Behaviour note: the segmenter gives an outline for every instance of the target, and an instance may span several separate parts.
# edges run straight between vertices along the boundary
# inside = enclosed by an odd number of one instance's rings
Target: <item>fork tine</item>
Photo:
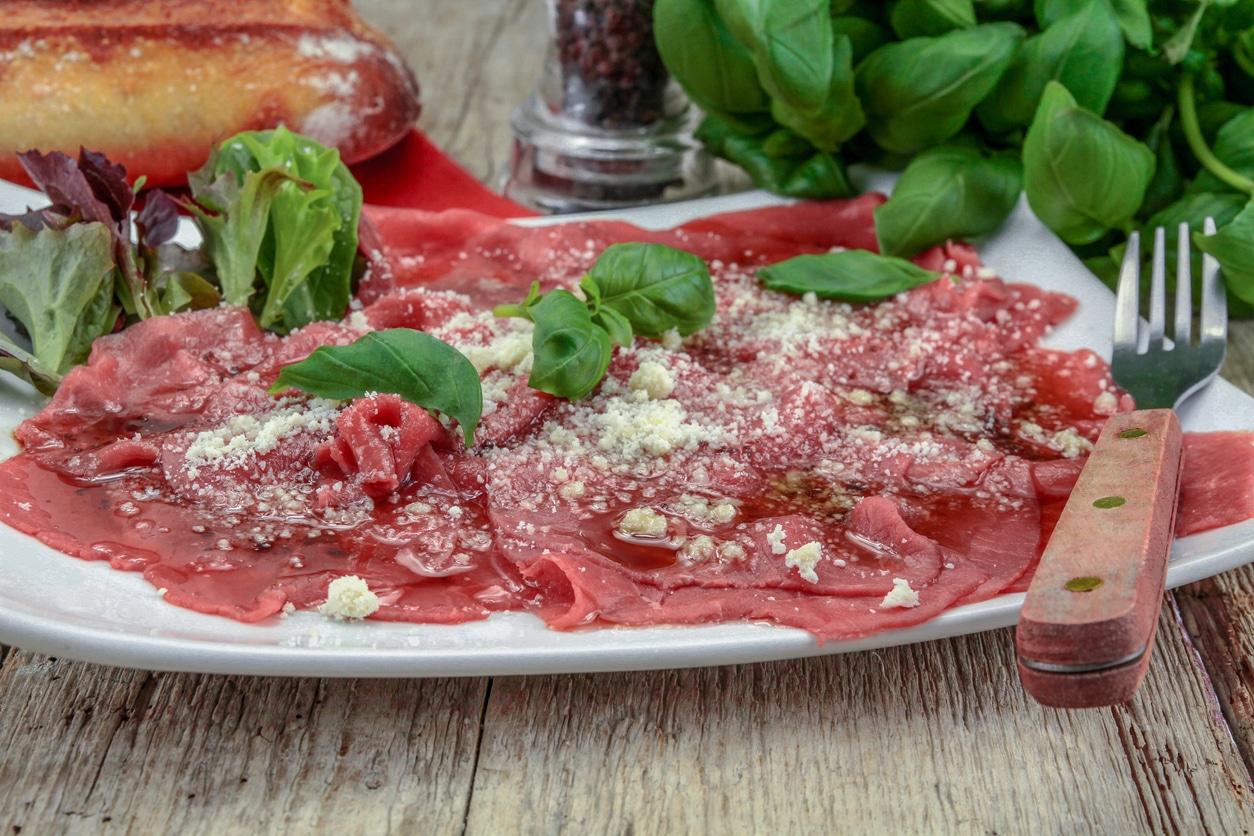
[[[1119,346],[1129,346],[1136,352],[1138,340],[1140,265],[1140,232],[1134,231],[1130,233],[1118,280],[1114,329],[1114,345]]]
[[[1226,292],[1218,261],[1209,254],[1204,254],[1202,263],[1201,330],[1201,339],[1203,343],[1217,341],[1222,342],[1226,341],[1227,324],[1227,305]],[[1216,234],[1216,226],[1213,218],[1207,218],[1204,225],[1204,231],[1206,235]]]
[[[1190,236],[1188,223],[1181,222],[1178,231],[1178,250],[1174,326],[1174,340],[1179,347],[1188,347],[1191,341],[1192,331],[1192,292]]]
[[[1155,230],[1151,270],[1151,282],[1149,306],[1149,342],[1153,345],[1160,345],[1165,335],[1165,230],[1161,226]]]

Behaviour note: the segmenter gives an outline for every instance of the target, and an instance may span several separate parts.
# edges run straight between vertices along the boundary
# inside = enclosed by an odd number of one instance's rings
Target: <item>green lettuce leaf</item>
[[[16,223],[10,231],[0,233],[0,302],[24,327],[32,343],[29,351],[0,335],[0,353],[6,356],[0,367],[14,372],[50,395],[62,375],[87,359],[93,339],[111,332],[121,309],[114,302],[115,271],[111,231],[101,222],[74,224],[62,230],[48,227],[35,231]]]
[[[336,151],[281,127],[275,130],[242,133],[222,143],[202,169],[188,177],[198,209],[189,206],[201,227],[226,300],[233,305],[252,301],[261,327],[284,333],[314,321],[343,317],[349,301],[363,192]]]

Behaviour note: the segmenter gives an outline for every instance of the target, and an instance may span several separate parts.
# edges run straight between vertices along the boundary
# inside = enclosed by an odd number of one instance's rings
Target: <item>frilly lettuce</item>
[[[222,143],[202,169],[189,175],[190,197],[175,197],[160,191],[146,193],[139,209],[135,190],[126,181],[126,168],[84,149],[77,160],[61,152],[28,152],[19,156],[31,179],[52,200],[49,207],[16,215],[0,215],[0,301],[17,327],[0,330],[0,369],[14,373],[49,395],[70,368],[85,361],[93,340],[133,321],[184,310],[213,307],[222,302],[250,306],[262,327],[282,334],[317,320],[342,318],[348,307],[356,259],[362,191],[335,151],[283,128],[242,133]],[[187,250],[172,243],[181,207],[195,219],[204,243],[200,250]]]

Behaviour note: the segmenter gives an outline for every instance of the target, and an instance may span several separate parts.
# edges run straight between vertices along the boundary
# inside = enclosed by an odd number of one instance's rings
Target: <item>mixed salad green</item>
[[[339,319],[347,308],[356,265],[361,189],[335,151],[283,128],[241,134],[223,143],[200,170],[189,176],[190,196],[178,197],[162,191],[147,192],[137,213],[137,187],[128,186],[125,168],[84,149],[77,160],[61,152],[22,154],[22,162],[31,178],[52,202],[48,207],[19,215],[0,215],[0,302],[28,335],[30,348],[0,332],[0,366],[50,395],[66,372],[87,359],[92,341],[131,322],[180,311],[213,307],[222,302],[251,306],[262,327],[282,333],[320,319]],[[180,206],[193,216],[205,243],[191,251],[174,243]]]
[[[741,166],[760,187],[785,195],[809,198],[850,196],[854,190],[846,169],[859,161],[903,172],[891,199],[875,211],[881,252],[907,258],[937,243],[991,232],[1006,218],[1023,192],[1036,215],[1068,244],[1102,278],[1113,283],[1129,231],[1188,222],[1198,231],[1208,215],[1221,227],[1216,237],[1194,236],[1195,249],[1215,254],[1225,269],[1233,315],[1254,315],[1254,14],[1253,0],[655,0],[656,44],[670,72],[707,116],[698,134],[713,152]]]
[[[361,188],[334,150],[284,129],[239,134],[215,148],[205,166],[188,176],[190,195],[177,197],[162,191],[145,192],[141,207],[124,168],[84,149],[77,160],[59,152],[20,155],[31,178],[51,200],[51,206],[19,215],[0,215],[0,302],[30,345],[0,332],[0,365],[50,396],[69,369],[86,361],[94,339],[150,317],[226,304],[249,307],[261,328],[283,334],[316,321],[343,318],[359,275],[358,230],[363,200]],[[575,400],[589,394],[605,376],[615,346],[629,345],[635,335],[657,338],[672,330],[685,337],[708,324],[716,307],[708,268],[701,258],[660,244],[615,244],[602,253],[580,283],[582,298],[560,288],[542,295],[535,285],[523,303],[499,307],[497,315],[522,317],[534,322],[532,387]],[[317,396],[340,400],[388,391],[456,420],[469,447],[482,412],[482,394],[477,369],[454,348],[425,333],[400,328],[369,333],[348,346],[325,346],[282,370],[271,393],[297,388]],[[174,243],[181,209],[192,217],[201,234],[201,247],[191,250]]]

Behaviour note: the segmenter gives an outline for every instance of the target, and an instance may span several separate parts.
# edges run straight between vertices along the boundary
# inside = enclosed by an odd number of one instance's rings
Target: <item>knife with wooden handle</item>
[[[1084,468],[1038,566],[1023,604],[1016,635],[1018,666],[1023,685],[1038,702],[1051,707],[1082,708],[1121,704],[1132,697],[1142,680],[1151,655],[1170,553],[1182,459],[1182,434],[1176,414],[1168,408],[1118,414],[1108,421]]]

